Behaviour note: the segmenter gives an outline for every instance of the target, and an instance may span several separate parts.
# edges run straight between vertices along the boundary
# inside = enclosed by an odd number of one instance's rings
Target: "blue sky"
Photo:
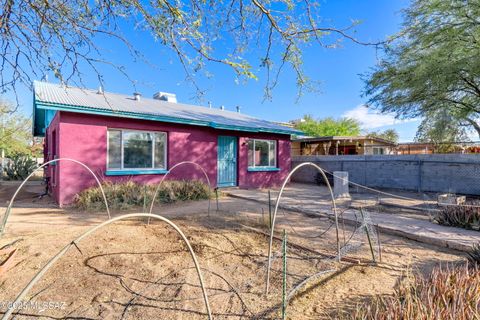
[[[305,114],[311,114],[317,118],[349,116],[361,121],[365,130],[381,130],[394,127],[399,132],[401,141],[410,141],[414,138],[418,121],[399,122],[394,120],[392,116],[376,114],[362,107],[366,100],[362,95],[363,84],[359,75],[365,73],[377,63],[377,53],[373,47],[366,47],[344,40],[341,49],[325,49],[314,46],[305,51],[304,59],[306,72],[312,79],[320,81],[319,93],[307,93],[296,103],[297,90],[293,73],[289,70],[282,74],[279,85],[273,93],[273,101],[263,101],[263,92],[264,80],[261,76],[258,81],[250,80],[245,83],[237,83],[233,72],[228,67],[217,65],[208,65],[208,70],[213,74],[212,78],[199,77],[198,85],[207,91],[203,101],[205,106],[209,100],[216,107],[223,105],[228,109],[235,110],[236,105],[240,106],[243,113],[262,118],[278,121],[286,121],[300,118]],[[145,96],[152,96],[155,91],[165,91],[175,93],[180,102],[198,104],[194,99],[195,91],[185,80],[185,75],[176,57],[153,41],[151,35],[129,30],[127,35],[156,67],[140,62],[134,62],[123,46],[114,42],[106,41],[100,45],[105,51],[104,57],[125,66],[129,75],[138,82],[137,89]],[[321,5],[322,17],[328,19],[336,26],[341,27],[349,25],[352,19],[361,20],[361,24],[356,27],[356,37],[364,41],[378,41],[398,31],[402,20],[400,11],[410,3],[406,0],[372,0],[368,1],[348,0],[322,0]],[[133,93],[133,85],[116,71],[109,68],[102,68],[106,85],[105,91],[125,93]],[[31,115],[31,94],[26,88],[19,88],[21,109],[26,115]],[[99,87],[96,77],[87,74],[84,78],[85,86],[93,88]]]

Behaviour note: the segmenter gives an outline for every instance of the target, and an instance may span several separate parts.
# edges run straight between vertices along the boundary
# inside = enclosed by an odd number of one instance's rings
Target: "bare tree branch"
[[[194,85],[198,95],[203,92],[196,83],[197,73],[208,74],[208,63],[222,64],[233,70],[237,78],[258,79],[257,64],[266,71],[265,98],[269,100],[285,65],[289,65],[296,75],[299,95],[312,84],[303,70],[302,47],[312,42],[326,48],[336,47],[340,39],[348,39],[359,45],[379,46],[386,42],[371,43],[356,39],[351,33],[353,25],[338,29],[330,26],[323,26],[318,4],[306,0],[294,2],[283,0],[274,3],[266,0],[189,1],[171,0],[161,0],[148,2],[137,0],[42,0],[5,0],[0,11],[0,45],[1,61],[0,92],[16,91],[19,83],[30,87],[32,80],[50,73],[62,83],[83,84],[84,75],[90,73],[96,74],[99,81],[103,86],[102,66],[107,66],[118,71],[135,86],[135,79],[131,79],[123,66],[105,58],[105,49],[102,45],[104,39],[112,39],[125,47],[133,59],[149,63],[142,54],[121,31],[125,26],[150,33],[159,44],[171,50],[178,58],[185,72],[186,80]],[[329,43],[323,41],[328,36]]]

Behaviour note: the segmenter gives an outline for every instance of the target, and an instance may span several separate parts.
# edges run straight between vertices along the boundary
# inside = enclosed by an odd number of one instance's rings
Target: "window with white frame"
[[[250,139],[248,142],[248,168],[276,168],[277,164],[277,142],[274,140]]]
[[[150,169],[166,169],[166,133],[162,132],[153,132],[126,130],[108,129],[108,141],[107,145],[108,153],[107,169],[113,170]]]
[[[373,147],[373,154],[376,155],[383,155],[385,152],[384,148],[378,147]]]

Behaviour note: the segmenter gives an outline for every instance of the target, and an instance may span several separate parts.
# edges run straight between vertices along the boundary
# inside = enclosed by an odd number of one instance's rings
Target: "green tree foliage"
[[[12,112],[12,107],[7,104],[7,103],[0,101],[0,150],[4,150],[6,157],[12,157],[16,155],[27,155],[36,157],[40,155],[41,144],[37,141],[33,141],[31,119],[27,118],[21,114]]]
[[[334,28],[320,16],[320,3],[316,1],[268,0],[236,0],[216,1],[194,0],[189,1],[169,0],[148,1],[132,0],[79,0],[73,1],[59,0],[4,0],[0,9],[0,62],[2,69],[0,76],[0,91],[13,90],[18,82],[31,86],[32,78],[41,79],[47,71],[63,82],[83,85],[82,74],[96,74],[102,84],[102,66],[112,66],[131,80],[125,69],[104,58],[102,44],[116,41],[125,45],[125,49],[137,61],[146,61],[134,40],[123,35],[122,30],[134,29],[138,32],[150,32],[153,44],[171,51],[183,66],[188,80],[194,84],[200,70],[205,70],[204,75],[209,76],[205,66],[209,63],[222,64],[232,69],[239,79],[256,79],[261,69],[266,75],[265,93],[268,98],[279,80],[279,74],[289,66],[296,73],[296,80],[300,93],[310,82],[304,71],[302,49],[311,45],[316,45],[323,48],[336,48],[344,38],[362,45],[379,45],[359,41],[352,36],[357,20],[344,28]]]
[[[455,150],[455,145],[459,142],[464,142],[469,140],[466,128],[459,119],[449,113],[447,109],[441,109],[434,112],[429,112],[428,114],[419,126],[415,140],[419,142],[434,143],[435,152],[440,153],[447,153]]]
[[[424,127],[439,126],[436,130],[426,130],[431,133],[440,130],[446,121],[458,129],[466,125],[480,133],[479,117],[480,113],[480,1],[448,0],[415,0],[405,12],[405,19],[402,30],[391,44],[386,46],[385,56],[369,75],[365,76],[366,86],[365,94],[369,97],[369,102],[384,112],[394,112],[400,118],[425,117]],[[447,113],[448,117],[438,122],[438,117],[443,114],[441,110]],[[442,138],[441,134],[434,139]],[[428,117],[434,117],[431,121]]]
[[[386,129],[388,130],[380,131],[373,131],[368,133],[367,136],[368,137],[374,137],[379,138],[393,142],[398,142],[399,138],[399,136],[398,132],[394,129]]]
[[[305,115],[302,122],[301,120],[295,125],[296,129],[300,130],[308,136],[355,136],[360,134],[360,123],[353,119],[349,118],[345,118],[335,119],[330,117],[316,120],[310,115]]]

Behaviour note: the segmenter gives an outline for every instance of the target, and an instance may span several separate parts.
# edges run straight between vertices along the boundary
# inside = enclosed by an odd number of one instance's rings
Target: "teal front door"
[[[217,176],[217,186],[220,187],[237,186],[237,138],[229,136],[218,136],[218,161],[217,165],[218,169]]]

